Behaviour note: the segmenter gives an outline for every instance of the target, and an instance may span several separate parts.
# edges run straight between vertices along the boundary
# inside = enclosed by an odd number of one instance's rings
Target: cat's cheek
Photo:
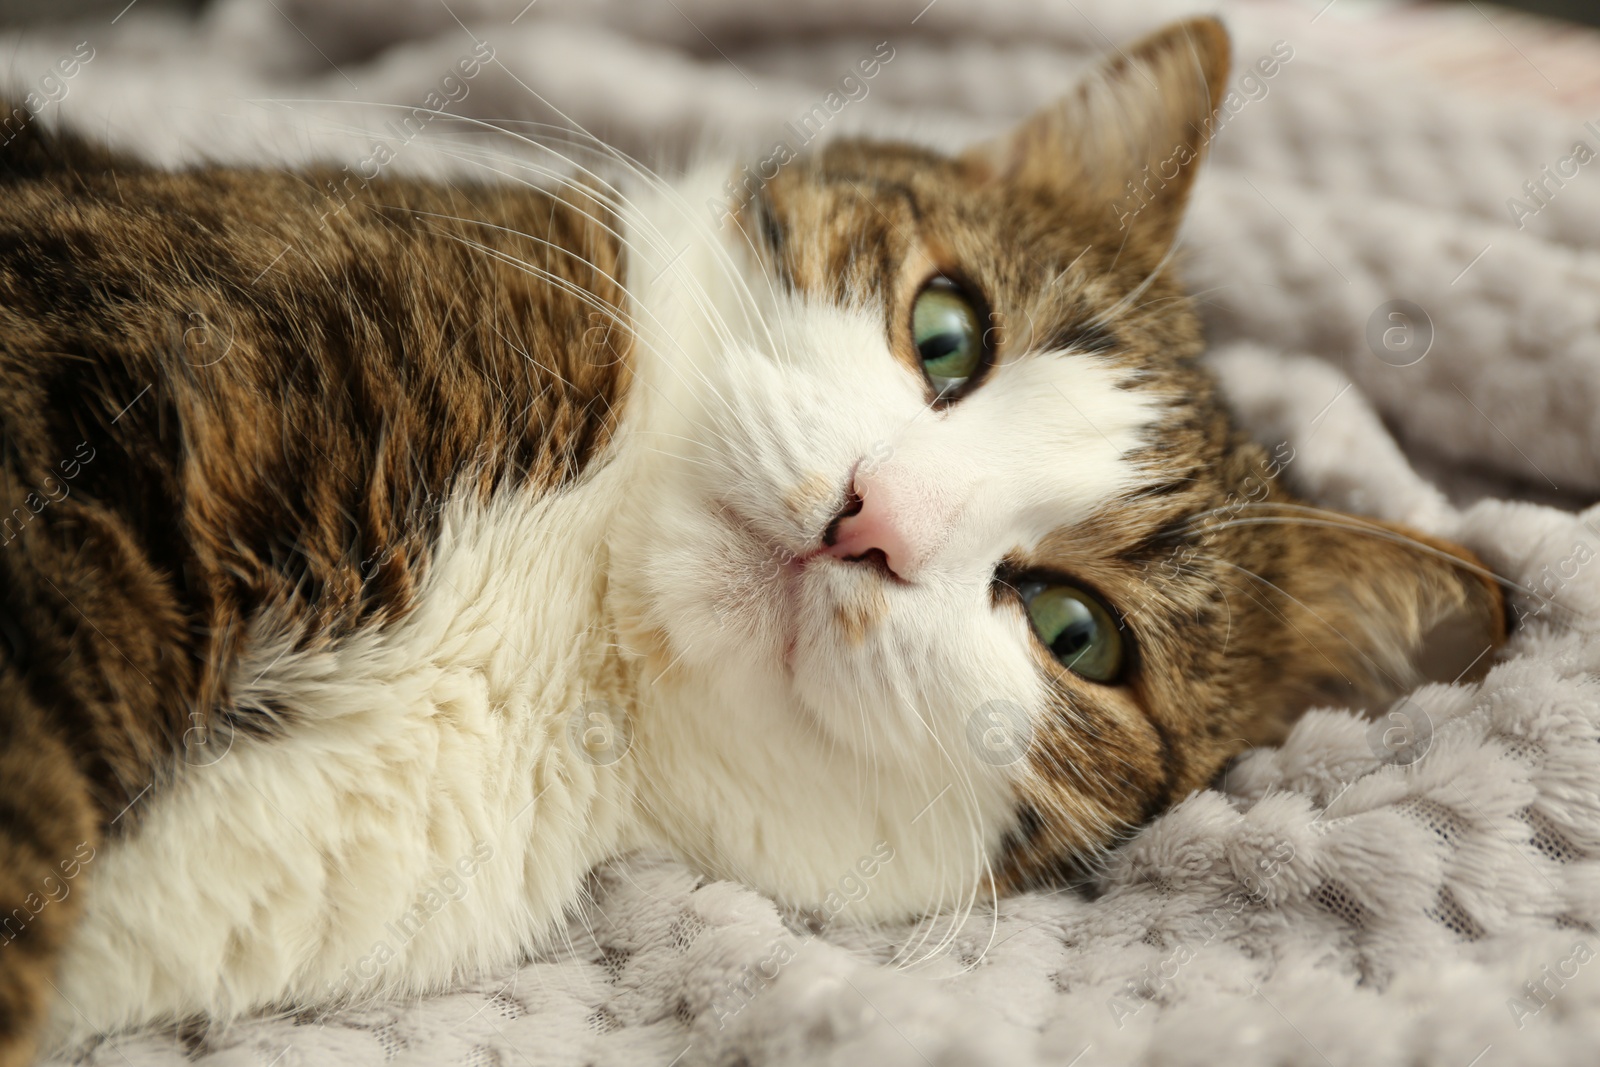
[[[1019,709],[1015,718],[1027,720],[1027,709],[1040,706],[1038,674],[1016,630],[960,594],[959,587],[943,590],[889,585],[856,565],[836,563],[809,578],[792,665],[791,688],[803,707],[832,739],[860,754],[915,767],[933,759],[943,765],[953,756],[987,775],[1013,772],[971,742],[973,719],[996,706]],[[865,592],[883,598],[882,616],[863,632],[842,607],[860,602]]]
[[[663,670],[674,663],[725,672],[730,663],[751,674],[770,677],[781,673],[793,618],[774,589],[783,578],[781,565],[704,509],[691,506],[692,494],[674,491],[667,502],[647,510],[649,537],[635,539],[651,549],[623,566],[621,581],[634,586],[645,608],[638,627],[629,630],[628,644],[648,658],[654,669]]]

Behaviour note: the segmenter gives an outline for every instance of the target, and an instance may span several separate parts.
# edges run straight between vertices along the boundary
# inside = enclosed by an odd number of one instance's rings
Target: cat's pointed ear
[[[1091,211],[1104,211],[1120,227],[1127,226],[1165,247],[1175,235],[1196,171],[1214,129],[1214,117],[1224,89],[1229,66],[1229,38],[1220,21],[1203,17],[1171,24],[1121,51],[1080,83],[1070,95],[1036,114],[1008,134],[967,150],[962,159],[983,172],[1008,182],[1057,189]]]
[[[1507,633],[1506,603],[1494,576],[1470,550],[1396,524],[1328,513],[1327,517],[1284,526],[1290,548],[1274,569],[1288,599],[1282,603],[1281,638],[1296,650],[1284,663],[1286,674],[1297,675],[1306,697],[1386,701],[1425,681],[1452,681],[1487,670],[1493,649],[1503,644]]]

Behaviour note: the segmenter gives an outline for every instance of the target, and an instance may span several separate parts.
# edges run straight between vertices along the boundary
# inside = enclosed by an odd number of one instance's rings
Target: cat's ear
[[[1092,212],[1103,210],[1116,222],[1165,247],[1175,235],[1197,169],[1214,129],[1214,117],[1224,91],[1229,65],[1229,38],[1220,21],[1205,16],[1171,24],[1124,49],[1081,82],[1073,92],[1002,137],[969,149],[962,158],[981,172],[1008,182],[1056,189]]]
[[[1468,549],[1396,524],[1326,513],[1326,517],[1282,526],[1290,547],[1274,568],[1277,582],[1288,598],[1282,603],[1279,640],[1295,648],[1294,654],[1278,661],[1308,698],[1388,700],[1424,681],[1452,681],[1484,671],[1508,632],[1505,601],[1493,574]],[[1262,586],[1266,600],[1277,600]]]

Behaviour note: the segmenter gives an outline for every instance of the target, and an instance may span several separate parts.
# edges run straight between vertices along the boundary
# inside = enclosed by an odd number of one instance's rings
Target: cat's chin
[[[790,559],[785,563],[782,596],[785,602],[782,607],[788,624],[783,645],[783,666],[791,679],[800,664],[798,658],[803,648],[814,648],[816,634],[830,625],[830,615],[837,617],[831,594],[841,579],[841,575],[833,574],[824,577],[818,572],[837,571],[842,565],[823,549],[816,549]]]
[[[668,624],[677,644],[696,645],[688,659],[714,663],[718,674],[759,676],[792,691],[817,688],[804,677],[831,679],[823,688],[833,689],[841,672],[876,640],[890,613],[888,584],[893,580],[873,565],[837,559],[818,541],[803,549],[769,536],[756,524],[726,506],[714,509],[724,533],[733,534],[729,550],[703,555],[698,562],[705,587],[710,589],[712,630],[701,628],[687,612]]]
[[[807,548],[798,548],[764,534],[756,523],[740,515],[736,508],[726,507],[720,511],[745,548],[713,565],[730,569],[721,581],[749,590],[750,598],[743,606],[762,632],[779,634],[776,645],[781,666],[788,677],[809,666],[824,668],[837,657],[833,650],[842,647],[861,648],[890,612],[885,587],[891,580],[881,568],[869,563],[841,560],[817,539]]]
[[[765,532],[760,523],[743,514],[737,507],[723,502],[711,509],[723,531],[731,536],[732,546],[728,552],[704,556],[703,565],[711,568],[706,583],[715,591],[711,599],[720,625],[731,630],[744,646],[747,657],[766,648],[785,670],[790,669],[801,623],[801,590],[805,569],[822,555],[821,547],[803,548],[789,545]]]

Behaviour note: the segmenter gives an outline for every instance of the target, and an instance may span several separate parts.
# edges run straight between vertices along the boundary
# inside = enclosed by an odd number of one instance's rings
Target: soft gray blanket
[[[1493,8],[1472,14],[1470,49],[1496,58],[1492,85],[1451,73],[1431,41],[1464,31],[1444,13],[1244,1],[1225,6],[1241,73],[1283,40],[1294,52],[1271,79],[1234,77],[1234,96],[1186,231],[1186,270],[1205,304],[1217,367],[1261,440],[1295,448],[1286,477],[1316,500],[1464,541],[1513,584],[1522,627],[1481,686],[1428,685],[1396,709],[1313,711],[1280,749],[1250,753],[1217,789],[1190,797],[1113,858],[1095,895],[1019,896],[965,918],[892,929],[805,928],[758,894],[653,857],[630,857],[598,872],[561,950],[431,999],[330,1016],[257,1020],[196,1038],[167,1033],[122,1037],[89,1053],[95,1064],[802,1064],[1436,1064],[1442,1067],[1595,1063],[1600,1031],[1600,684],[1600,507],[1600,433],[1600,165],[1576,157],[1600,152],[1600,102],[1556,81],[1598,64],[1600,44],[1575,36],[1551,52]],[[708,140],[765,156],[790,121],[837,92],[826,135],[869,128],[957,146],[1064,92],[1088,58],[1193,5],[1109,0],[759,3],[748,0],[400,0],[227,0],[197,26],[131,7],[113,23],[35,33],[13,43],[10,77],[47,121],[67,121],[161,160],[363,158],[401,105],[446,112],[400,148],[396,167],[483,166],[485,141],[466,120],[500,120],[586,148],[589,134],[665,167]],[[894,56],[869,83],[839,80],[882,41]],[[443,80],[481,40],[496,57],[472,79]],[[93,58],[57,66],[84,41]]]

